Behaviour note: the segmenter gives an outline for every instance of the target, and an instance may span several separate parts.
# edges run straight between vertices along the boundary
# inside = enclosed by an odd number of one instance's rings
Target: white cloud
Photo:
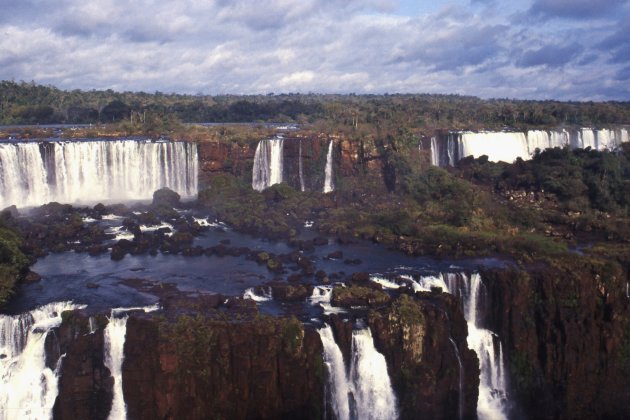
[[[0,19],[0,79],[32,80],[65,88],[102,89],[220,93],[313,92],[409,92],[454,93],[496,97],[583,99],[603,98],[630,99],[630,90],[623,81],[630,59],[623,49],[614,49],[616,21],[570,22],[518,23],[513,16],[479,14],[480,6],[438,7],[437,13],[415,17],[395,15],[399,1],[390,0],[217,0],[168,2],[163,0],[85,2],[77,0],[62,0],[57,8],[42,8],[40,2],[26,0],[20,3],[0,1],[10,11]],[[555,51],[565,53],[566,64],[554,67]],[[615,63],[608,63],[610,50],[616,51]],[[518,68],[519,59],[522,65],[534,65],[528,69]],[[596,46],[606,40],[606,48]]]

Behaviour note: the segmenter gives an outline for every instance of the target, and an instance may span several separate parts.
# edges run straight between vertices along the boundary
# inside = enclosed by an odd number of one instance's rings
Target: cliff
[[[423,293],[415,297],[405,294],[400,295],[392,304],[369,312],[367,322],[373,334],[376,349],[385,356],[393,386],[397,395],[400,417],[406,419],[429,419],[476,418],[476,414],[479,380],[479,366],[476,354],[468,348],[466,341],[467,327],[457,299],[447,294],[435,294]],[[352,332],[352,323],[332,314],[329,319],[335,336],[346,361],[350,359]],[[462,360],[462,370],[460,373],[458,357]]]
[[[566,419],[609,418],[625,418],[630,410],[628,395],[630,383],[630,300],[626,295],[627,274],[615,263],[599,263],[584,257],[552,266],[535,267],[527,271],[507,270],[482,270],[482,277],[487,288],[491,311],[486,314],[486,324],[501,336],[506,349],[517,403],[529,418],[562,418]]]

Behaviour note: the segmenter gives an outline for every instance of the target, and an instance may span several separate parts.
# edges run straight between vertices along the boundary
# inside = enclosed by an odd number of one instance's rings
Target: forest
[[[378,126],[383,121],[410,128],[443,129],[526,129],[530,127],[554,127],[570,125],[595,126],[614,124],[630,124],[630,102],[570,102],[505,99],[482,99],[470,96],[426,94],[339,95],[331,94],[270,93],[263,95],[227,95],[213,96],[200,94],[190,95],[156,92],[131,92],[64,90],[31,82],[0,81],[0,125],[27,124],[88,124],[127,121],[131,122],[171,118],[185,123],[218,122],[254,122],[309,123],[324,121],[337,127],[359,128],[364,125]]]

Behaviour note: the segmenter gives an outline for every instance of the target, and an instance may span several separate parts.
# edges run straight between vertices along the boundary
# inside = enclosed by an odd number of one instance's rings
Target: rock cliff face
[[[91,333],[89,327],[89,318],[78,312],[66,313],[63,324],[55,331],[47,336],[47,362],[54,366],[57,362],[59,355],[65,354],[61,366],[59,385],[59,394],[54,406],[53,415],[55,419],[107,419],[111,408],[113,380],[103,361],[103,327]],[[106,321],[102,316],[99,320],[102,327]]]
[[[273,318],[246,311],[237,316],[233,308],[226,308],[229,320],[222,320],[215,310],[209,318],[200,307],[190,312],[191,302],[185,301],[186,305],[174,307],[170,304],[161,314],[131,313],[127,322],[123,369],[123,391],[129,419],[270,418],[305,418],[320,419],[325,417],[325,393],[327,377],[320,336],[314,328],[305,326],[295,318]],[[466,347],[466,324],[458,305],[450,295],[427,295],[417,297],[402,295],[380,309],[371,310],[366,319],[373,333],[376,348],[385,356],[399,403],[402,418],[456,418],[459,414],[460,378],[463,384],[463,418],[473,418],[476,408],[479,371],[475,354]],[[48,337],[47,350],[49,362],[55,365],[61,354],[65,354],[54,415],[56,419],[107,418],[112,402],[113,380],[103,362],[103,330],[107,321],[103,316],[96,318],[96,331],[90,333],[88,317],[79,312],[65,313],[63,325]],[[337,342],[350,361],[352,323],[333,316],[328,321],[333,325]],[[461,356],[465,376],[461,377],[454,345]]]
[[[467,326],[457,300],[448,294],[435,295],[423,294],[416,298],[403,294],[394,300],[390,306],[373,311],[368,315],[368,324],[373,333],[376,349],[385,356],[393,386],[397,394],[401,418],[416,419],[424,418],[443,419],[459,418],[461,390],[461,418],[476,418],[479,380],[479,368],[476,354],[468,348],[466,341]],[[329,318],[337,341],[346,361],[350,359],[352,332],[352,324],[334,315]],[[457,352],[462,362],[462,372],[460,372]],[[460,391],[460,378],[462,386]]]
[[[585,256],[570,264],[556,267],[538,267],[527,272],[512,270],[485,270],[482,274],[492,309],[485,321],[490,328],[498,332],[505,344],[517,405],[529,418],[624,418],[630,410],[630,402],[627,391],[630,387],[630,300],[626,295],[626,275],[619,266],[611,263],[604,264],[591,262]]]
[[[180,318],[174,322],[156,322],[155,319],[133,317],[128,320],[123,371],[123,383],[129,418],[140,419],[170,418],[174,419],[235,418],[321,418],[323,401],[324,377],[321,342],[314,331],[306,329],[296,320],[262,318],[253,321],[235,322],[208,321],[201,318]]]
[[[322,190],[324,183],[324,171],[329,142],[333,140],[334,172],[337,176],[346,177],[355,176],[366,171],[374,172],[380,175],[383,171],[383,157],[378,152],[373,142],[351,142],[343,137],[314,136],[285,137],[284,146],[284,181],[294,188],[299,190],[301,186],[299,177],[300,155],[302,159],[302,168],[303,178],[306,190]],[[257,142],[242,145],[235,143],[230,144],[218,142],[199,142],[200,175],[201,189],[212,176],[219,174],[229,174],[251,180],[253,163]]]

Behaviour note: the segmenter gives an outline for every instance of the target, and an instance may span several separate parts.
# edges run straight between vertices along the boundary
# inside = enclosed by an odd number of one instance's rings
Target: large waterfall
[[[52,409],[58,393],[58,372],[63,356],[59,360],[54,368],[46,365],[45,344],[46,337],[51,329],[60,325],[62,320],[61,315],[63,311],[76,309],[80,307],[69,302],[60,302],[46,305],[27,313],[14,316],[0,315],[0,419],[4,420],[17,419],[52,419]]]
[[[284,139],[279,138],[261,140],[258,144],[255,153],[252,178],[252,188],[258,191],[262,191],[271,186],[283,182],[283,153]]]
[[[459,297],[463,304],[465,317],[468,324],[468,346],[477,353],[480,365],[480,381],[477,414],[480,419],[507,419],[507,384],[504,358],[501,343],[497,335],[486,329],[482,328],[480,320],[480,314],[483,308],[479,308],[484,287],[479,274],[475,273],[469,277],[463,274],[446,274],[447,290],[452,294]]]
[[[323,191],[324,193],[328,193],[334,191],[333,178],[333,141],[331,140],[329,144],[326,163],[325,170],[325,179]]]
[[[479,157],[485,154],[491,162],[503,161],[510,163],[519,158],[526,160],[531,158],[537,149],[541,150],[558,147],[585,148],[590,147],[597,150],[613,150],[619,147],[621,143],[629,142],[629,133],[627,128],[613,129],[599,129],[581,128],[583,129],[569,131],[565,130],[531,130],[526,133],[520,132],[450,132],[446,138],[432,138],[430,143],[431,161],[434,166],[454,166],[457,161],[468,156]]]
[[[100,140],[96,141],[69,141],[0,143],[0,208],[12,205],[20,207],[35,206],[54,201],[65,203],[93,203],[99,201],[150,199],[154,191],[163,187],[171,188],[185,198],[197,195],[197,177],[198,167],[197,148],[195,144],[183,142],[161,142],[126,140]]]
[[[348,375],[341,351],[335,340],[331,329],[327,324],[319,330],[324,349],[324,359],[328,373],[328,382],[327,397],[334,415],[338,420],[357,419],[397,419],[397,403],[387,370],[387,366],[384,356],[375,349],[373,339],[369,328],[364,328],[353,331],[351,352],[350,371]]]

